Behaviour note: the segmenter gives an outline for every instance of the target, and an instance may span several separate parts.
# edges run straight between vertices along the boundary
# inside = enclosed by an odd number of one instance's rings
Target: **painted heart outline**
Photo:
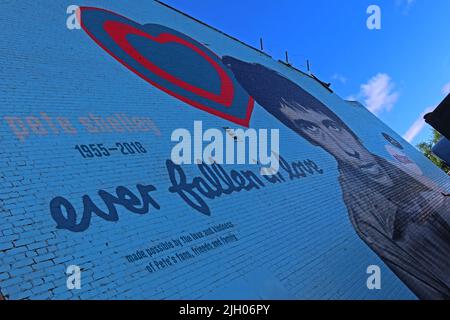
[[[164,26],[156,24],[149,24],[141,25],[125,17],[104,9],[89,7],[80,7],[77,14],[82,28],[98,45],[123,65],[149,83],[161,90],[192,106],[240,125],[248,127],[254,105],[254,100],[239,84],[232,73],[216,54],[198,42],[184,34]],[[171,73],[181,60],[191,59],[193,67],[188,71],[180,68],[181,75]],[[180,55],[175,59],[165,61],[162,48],[169,46],[176,49],[170,54]],[[195,78],[197,74],[192,71],[202,67],[204,72],[198,74],[209,75],[205,78]],[[211,88],[211,83],[217,84],[215,88]],[[194,78],[195,84],[188,82]]]

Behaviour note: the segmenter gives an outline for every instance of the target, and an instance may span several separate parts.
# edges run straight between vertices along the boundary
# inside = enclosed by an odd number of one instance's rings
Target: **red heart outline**
[[[181,38],[175,36],[170,34],[162,34],[163,36],[154,37],[134,27],[116,22],[117,25],[130,27],[129,31],[137,31],[139,36],[143,36],[152,40],[158,39],[160,41],[172,42],[174,41],[183,44],[189,44],[187,47],[199,54],[209,62],[217,71],[222,81],[221,88],[221,94],[217,95],[200,88],[191,85],[166,72],[150,62],[137,51],[125,38],[129,33],[125,34],[119,32],[120,36],[116,39],[122,39],[122,43],[127,50],[121,47],[128,54],[147,69],[157,74],[167,80],[186,90],[205,98],[206,98],[228,107],[232,104],[234,92],[233,87],[233,83],[224,70],[210,57],[199,48]],[[94,41],[98,45],[124,66],[147,82],[178,99],[199,109],[242,126],[248,127],[254,106],[254,99],[250,96],[247,106],[246,117],[242,119],[207,106],[172,91],[160,84],[150,79],[140,72],[129,65],[110,50],[98,39],[89,31],[83,23],[82,14],[83,10],[97,10],[106,12],[130,20],[122,15],[103,9],[92,7],[80,7],[76,14],[82,28]],[[114,39],[115,42],[120,46],[119,42]],[[104,25],[105,31],[109,34]],[[117,27],[113,25],[113,30]],[[144,65],[143,60],[148,66]],[[115,21],[106,21],[106,23]]]
[[[105,30],[118,45],[129,55],[147,69],[168,81],[186,90],[205,98],[230,108],[233,101],[234,91],[233,83],[224,70],[220,67],[218,63],[209,56],[201,49],[183,39],[171,34],[166,33],[162,33],[155,37],[132,26],[114,21],[106,21],[103,26]],[[131,34],[136,35],[163,44],[170,42],[175,42],[187,47],[201,56],[212,65],[218,74],[221,80],[221,89],[220,96],[192,85],[174,76],[163,70],[144,57],[143,55],[130,44],[126,37]]]

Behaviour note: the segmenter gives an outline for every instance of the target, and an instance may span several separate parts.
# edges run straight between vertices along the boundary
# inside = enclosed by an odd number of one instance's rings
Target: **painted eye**
[[[316,134],[320,130],[319,126],[311,122],[300,120],[294,120],[295,126],[299,129],[305,132],[312,134]]]
[[[309,124],[308,125],[304,125],[303,128],[305,130],[311,133],[317,133],[319,131],[319,127],[315,125]]]
[[[337,123],[333,122],[329,122],[327,125],[327,128],[334,131],[339,132],[341,131],[341,129],[339,125]]]

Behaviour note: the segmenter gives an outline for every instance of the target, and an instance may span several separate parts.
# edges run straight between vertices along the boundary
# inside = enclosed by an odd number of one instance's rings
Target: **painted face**
[[[380,168],[372,155],[352,134],[337,121],[324,114],[304,108],[299,104],[283,101],[281,104],[281,111],[289,120],[294,126],[297,132],[302,135],[307,137],[321,147],[334,156],[338,160],[349,164],[374,175],[380,174]]]

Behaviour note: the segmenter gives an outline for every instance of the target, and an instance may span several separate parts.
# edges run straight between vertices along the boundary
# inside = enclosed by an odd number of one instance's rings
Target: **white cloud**
[[[399,93],[394,90],[395,85],[388,74],[380,73],[370,79],[367,83],[361,85],[359,94],[357,96],[358,99],[363,99],[365,104],[369,111],[375,114],[379,114],[384,111],[390,111],[393,107],[397,101],[399,97]]]
[[[333,80],[336,80],[342,83],[342,84],[346,84],[347,82],[347,78],[344,76],[340,74],[334,74],[332,77]]]
[[[432,112],[437,107],[435,106],[428,108],[424,110],[417,120],[413,123],[406,133],[403,136],[404,139],[411,143],[420,132],[422,131],[426,124],[424,117],[426,114]],[[449,81],[442,89],[442,94],[446,96],[446,95],[450,94],[450,83]]]
[[[396,6],[402,10],[402,14],[408,15],[411,8],[415,1],[416,0],[396,0]]]
[[[444,86],[442,90],[442,94],[445,96],[448,96],[446,95],[450,94],[450,82],[445,85]]]
[[[427,113],[431,112],[436,108],[434,107],[430,107],[426,109],[425,109],[421,115],[419,117],[411,126],[408,130],[403,136],[403,138],[407,141],[411,143],[418,134],[422,131],[426,124],[424,117]]]

